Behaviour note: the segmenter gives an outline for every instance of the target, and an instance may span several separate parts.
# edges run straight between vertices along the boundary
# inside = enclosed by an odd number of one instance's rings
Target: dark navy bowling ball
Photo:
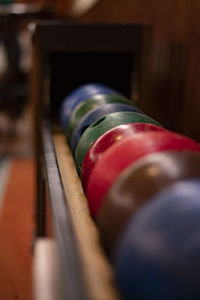
[[[163,190],[142,207],[129,223],[119,239],[115,249],[114,260],[114,265],[118,282],[124,299],[157,300],[196,300],[200,299],[200,286],[199,282],[200,276],[200,179],[196,180],[181,181]]]

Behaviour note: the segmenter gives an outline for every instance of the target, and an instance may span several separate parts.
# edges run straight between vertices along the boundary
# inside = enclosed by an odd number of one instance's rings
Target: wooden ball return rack
[[[148,53],[151,29],[147,26],[132,24],[77,24],[59,21],[32,24],[33,38],[34,58],[32,82],[32,93],[34,106],[35,152],[37,190],[36,207],[36,236],[34,253],[37,252],[37,241],[51,237],[56,245],[58,261],[59,292],[51,293],[51,298],[47,298],[48,283],[46,291],[40,274],[40,280],[35,280],[35,299],[68,299],[72,300],[95,299],[113,300],[120,299],[115,283],[113,271],[101,245],[100,236],[93,220],[90,215],[87,204],[71,153],[59,124],[59,108],[62,100],[72,89],[88,82],[100,82],[120,91],[130,98],[140,99],[138,103],[141,107],[148,89],[144,89],[146,78],[146,70],[145,63],[148,59]],[[38,268],[36,266],[34,277],[37,277]],[[51,276],[49,283],[53,280]]]

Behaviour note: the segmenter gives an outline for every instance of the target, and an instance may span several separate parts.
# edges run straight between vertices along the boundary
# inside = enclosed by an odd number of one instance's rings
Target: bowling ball
[[[95,109],[89,112],[84,116],[75,129],[72,135],[71,142],[70,146],[72,151],[73,155],[75,155],[75,151],[78,143],[81,136],[88,127],[94,122],[100,118],[111,113],[118,112],[128,111],[131,112],[140,112],[140,110],[134,106],[121,103],[114,103],[110,104],[106,104]]]
[[[100,160],[98,160],[93,169],[90,176],[86,190],[86,193],[90,210],[93,216],[96,216],[102,202],[103,198],[106,194],[111,186],[123,170],[129,166],[132,163],[145,156],[146,155],[157,152],[173,150],[187,150],[200,151],[200,145],[191,139],[187,137],[177,134],[166,131],[150,131],[136,134],[126,138],[110,147],[102,156]]]
[[[109,103],[122,103],[126,104],[133,105],[133,102],[130,101],[126,98],[122,96],[118,95],[108,95],[98,94],[91,98],[86,100],[78,105],[72,112],[66,130],[66,134],[69,145],[70,145],[71,141],[71,137],[75,128],[86,114],[92,110]]]
[[[69,94],[65,97],[61,105],[60,114],[60,118],[63,129],[66,130],[66,127],[71,114],[75,107],[82,102],[98,94],[120,94],[120,93],[109,87],[105,85],[97,83],[88,83],[90,84],[86,84],[82,85],[74,90]]]
[[[104,198],[97,217],[97,223],[101,233],[105,246],[109,252],[112,247],[113,249],[116,240],[120,233],[123,229],[129,218],[136,214],[138,209],[153,196],[164,188],[177,181],[196,177],[200,177],[200,153],[193,151],[168,151],[148,155],[129,166],[125,171],[120,174]],[[112,218],[114,214],[115,218]]]
[[[112,145],[120,141],[124,138],[129,136],[140,132],[152,131],[157,131],[166,130],[163,128],[150,123],[129,123],[127,124],[123,124],[113,128],[102,135],[95,141],[89,149],[85,157],[82,165],[81,178],[82,184],[85,191],[86,189],[87,183],[89,179],[90,175],[91,172],[95,164],[101,157],[106,150]]]
[[[137,299],[158,300],[183,300],[200,299],[200,289],[199,285],[200,271],[200,184],[200,180],[190,180],[176,183],[163,190],[142,207],[129,222],[122,233],[118,241],[112,258],[117,279],[123,298],[127,300]]]
[[[75,158],[76,166],[78,174],[80,175],[82,164],[85,156],[91,145],[103,134],[109,130],[117,126],[122,124],[135,123],[150,123],[154,124],[158,126],[161,126],[158,122],[147,116],[143,114],[134,112],[116,112],[111,114],[110,114],[99,119],[88,127],[83,134],[80,139],[76,149]]]

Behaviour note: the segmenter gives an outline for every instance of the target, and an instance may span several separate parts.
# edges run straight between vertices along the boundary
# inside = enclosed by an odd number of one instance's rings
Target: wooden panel
[[[148,99],[141,99],[142,107],[148,114],[157,119],[168,128],[174,130],[187,134],[199,140],[200,140],[199,106],[200,82],[198,72],[200,65],[199,53],[200,43],[200,24],[199,20],[200,16],[200,2],[197,0],[171,0],[167,1],[153,0],[102,0],[92,9],[79,20],[86,22],[134,22],[148,24],[152,24],[154,36],[152,47],[151,58],[148,65],[148,86],[149,92]]]
[[[103,24],[95,24],[92,26],[85,24],[76,23],[68,24],[67,22],[57,21],[47,21],[37,25],[35,35],[40,42],[43,51],[45,51],[49,54],[54,52],[91,53],[121,53],[125,52],[132,53],[136,53],[141,51],[141,45],[142,33],[144,29],[143,26],[135,24],[135,25],[122,26],[119,24],[109,24],[111,25]],[[120,37],[125,42],[121,43]],[[52,43],[52,35],[54,39]],[[84,42],[82,41],[84,36]]]

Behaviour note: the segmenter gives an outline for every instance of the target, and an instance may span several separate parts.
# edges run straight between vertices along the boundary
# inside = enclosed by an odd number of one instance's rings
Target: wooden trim
[[[37,236],[45,236],[45,194],[44,187],[43,164],[43,155],[41,126],[42,115],[43,111],[42,107],[43,103],[42,101],[44,92],[43,89],[44,62],[43,59],[43,52],[41,48],[40,42],[37,36],[35,36],[33,46],[33,65],[31,77],[32,93],[33,118],[33,125],[34,153],[36,169],[36,196],[35,211],[36,233]]]
[[[144,26],[135,24],[87,24],[70,24],[70,25],[65,22],[59,21],[49,22],[41,22],[37,23],[36,30],[35,34],[39,37],[40,41],[41,41],[43,50],[49,53],[54,52],[69,52],[78,53],[85,52],[110,53],[108,52],[117,53],[122,53],[124,52],[129,53],[140,52],[142,45],[141,41],[142,31]],[[54,37],[54,41],[52,43],[52,37]]]

